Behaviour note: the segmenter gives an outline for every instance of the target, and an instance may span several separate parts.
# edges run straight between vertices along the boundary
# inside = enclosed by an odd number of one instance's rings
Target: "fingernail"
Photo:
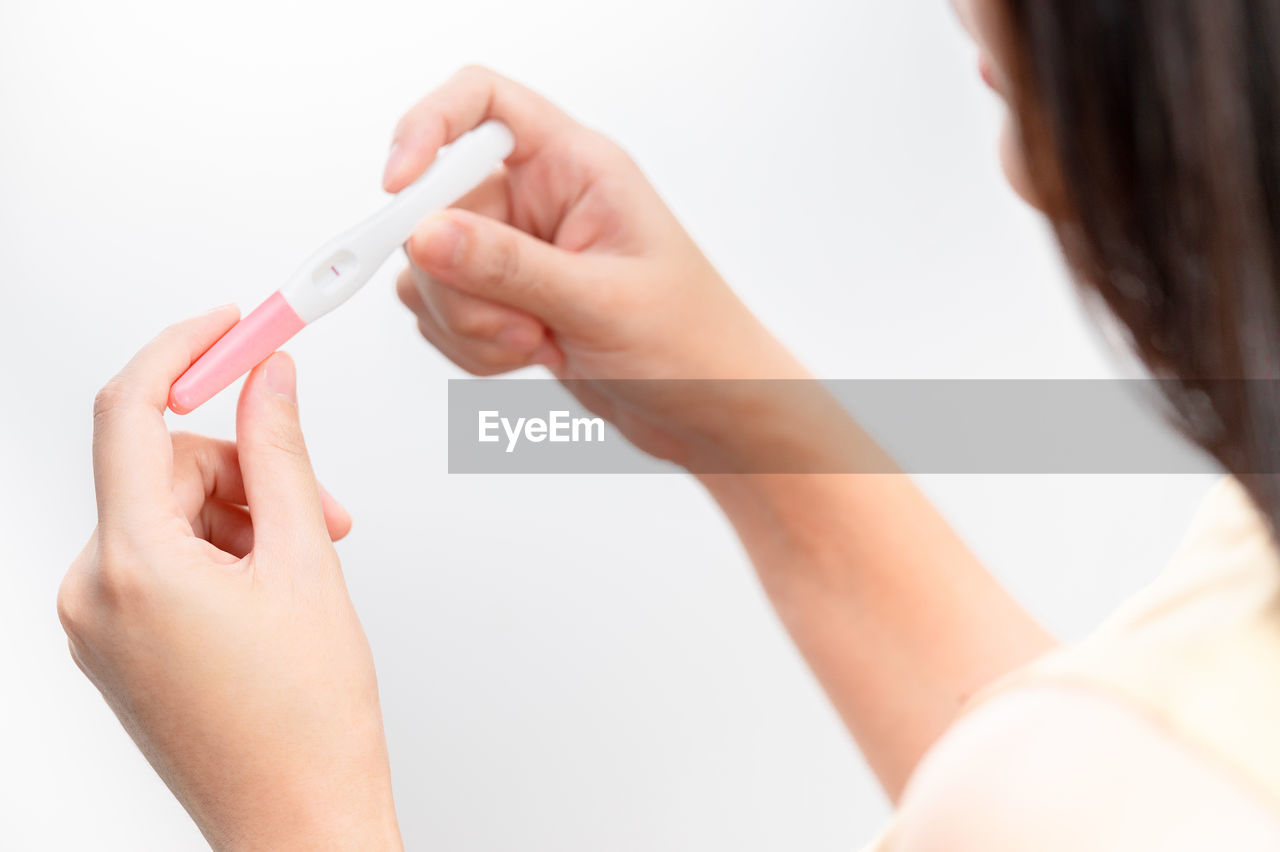
[[[531,351],[543,340],[542,330],[527,323],[516,323],[501,329],[495,337],[495,342],[504,348],[519,352]]]
[[[406,153],[400,142],[396,141],[392,146],[389,152],[382,180],[383,187],[388,190],[392,185],[393,179],[398,175]]]
[[[275,394],[285,397],[292,403],[296,404],[296,370],[291,358],[283,354],[274,354],[268,361],[265,368],[265,379],[268,390]]]
[[[428,268],[449,268],[455,264],[463,242],[464,233],[450,217],[442,213],[436,213],[427,217],[419,227],[413,238],[417,253],[416,259]]]
[[[204,314],[204,316],[208,316],[218,314],[237,307],[235,302],[230,302],[228,303],[224,303],[208,310]]]

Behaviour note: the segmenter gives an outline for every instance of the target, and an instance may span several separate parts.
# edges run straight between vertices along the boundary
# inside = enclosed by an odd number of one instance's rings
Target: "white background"
[[[685,0],[525,0],[177,3],[170,0],[4,0],[0,19],[0,691],[0,848],[166,850],[202,847],[201,838],[69,659],[53,607],[58,580],[94,524],[89,457],[90,399],[103,381],[164,324],[229,300],[252,307],[318,244],[380,204],[379,176],[391,129],[402,110],[464,62],[483,62],[523,81],[625,144],[740,293],[821,377],[1098,377],[1112,374],[1041,225],[1003,185],[994,154],[1000,109],[976,78],[974,53],[943,2]],[[424,344],[392,292],[399,257],[354,300],[289,346],[299,364],[303,422],[321,478],[355,515],[355,531],[339,549],[378,662],[401,823],[409,848],[459,850],[849,850],[873,836],[888,810],[852,744],[773,618],[728,527],[696,485],[681,477],[462,478],[445,474],[445,380],[459,373]],[[1056,632],[1076,637],[1160,569],[1208,481],[1205,477],[956,477],[923,482],[994,571]],[[181,426],[229,436],[234,395],[227,392]]]

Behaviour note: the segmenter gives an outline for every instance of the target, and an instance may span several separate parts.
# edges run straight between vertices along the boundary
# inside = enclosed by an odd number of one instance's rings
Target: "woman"
[[[1119,320],[1154,373],[1178,379],[1171,398],[1187,429],[1233,473],[1193,531],[1172,575],[1080,647],[1060,649],[995,583],[905,476],[697,473],[753,469],[763,454],[792,453],[813,464],[849,451],[839,436],[796,435],[792,410],[757,398],[690,407],[610,378],[805,379],[805,372],[736,299],[623,152],[527,90],[481,69],[467,69],[411,109],[397,129],[383,184],[395,192],[421,174],[440,146],[490,116],[509,123],[519,143],[505,169],[454,209],[424,221],[410,241],[398,291],[426,337],[463,368],[482,375],[543,363],[645,450],[680,461],[703,482],[733,521],[777,610],[900,811],[877,849],[1280,849],[1280,736],[1272,733],[1280,704],[1273,663],[1280,662],[1280,570],[1270,541],[1280,502],[1272,471],[1280,412],[1269,385],[1234,380],[1269,377],[1280,352],[1277,282],[1280,232],[1280,8],[1260,0],[957,0],[958,12],[982,50],[984,76],[1012,106],[1003,157],[1013,186],[1051,219],[1082,282]],[[229,307],[171,327],[142,351],[97,398],[94,452],[100,524],[63,583],[58,606],[75,657],[215,847],[397,847],[399,843],[373,665],[330,542],[345,534],[351,519],[315,482],[299,429],[292,362],[278,353],[256,368],[241,393],[235,444],[167,433],[161,416],[170,383],[238,317]]]

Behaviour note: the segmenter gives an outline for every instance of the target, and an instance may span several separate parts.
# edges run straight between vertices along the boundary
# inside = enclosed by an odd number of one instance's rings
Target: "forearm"
[[[699,477],[734,524],[781,619],[848,726],[890,796],[896,799],[921,756],[950,724],[965,701],[986,683],[1042,654],[1054,642],[994,580],[905,473],[724,473]],[[858,427],[847,420],[838,443],[844,453],[867,439],[848,435]],[[833,459],[831,470],[851,470],[848,455]],[[805,447],[808,471],[821,445]],[[867,469],[886,470],[881,463],[872,463]]]

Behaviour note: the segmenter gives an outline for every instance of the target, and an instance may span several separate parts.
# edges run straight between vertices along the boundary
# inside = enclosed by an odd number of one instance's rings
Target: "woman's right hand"
[[[455,207],[425,219],[405,247],[411,264],[398,281],[399,296],[416,315],[421,333],[455,363],[474,374],[491,375],[533,364],[546,364],[591,409],[608,418],[644,450],[696,467],[701,446],[723,448],[729,412],[707,417],[708,406],[690,406],[673,385],[610,380],[806,378],[805,372],[743,305],[696,246],[632,160],[613,142],[582,126],[540,96],[486,69],[466,68],[411,109],[399,123],[383,181],[388,192],[401,191],[427,168],[439,148],[490,117],[511,127],[517,144],[505,167]],[[706,393],[707,385],[687,386],[689,393]]]
[[[492,374],[539,362],[550,367],[589,408],[610,419],[639,447],[703,474],[892,470],[891,464],[817,381],[743,382],[733,380],[810,378],[731,292],[629,158],[614,144],[578,124],[539,96],[486,70],[468,69],[417,104],[399,124],[385,188],[396,192],[422,173],[439,147],[490,117],[508,123],[518,144],[503,170],[458,206],[424,221],[406,247],[412,265],[399,279],[400,296],[417,315],[422,333],[458,364],[474,373]],[[1044,650],[1052,641],[994,581],[907,476],[710,476],[702,479],[737,528],[779,614],[891,794],[897,796],[919,758],[976,690]]]

